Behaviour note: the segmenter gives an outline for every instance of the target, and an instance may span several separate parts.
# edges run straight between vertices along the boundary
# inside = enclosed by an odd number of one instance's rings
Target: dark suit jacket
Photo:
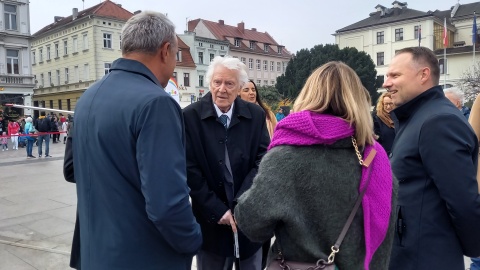
[[[77,184],[78,208],[80,222],[81,254],[81,264],[83,269],[93,270],[116,269],[140,269],[144,270],[171,269],[186,269],[191,261],[192,256],[199,250],[202,241],[200,228],[193,215],[189,199],[189,189],[186,182],[185,140],[181,108],[159,85],[158,81],[148,68],[139,62],[120,58],[114,62],[109,74],[89,88],[82,96],[76,106],[73,146],[74,176]]]
[[[238,98],[234,101],[232,117],[228,130],[228,138],[226,141],[226,130],[219,121],[213,105],[212,97],[210,92],[199,101],[184,109],[185,126],[187,139],[187,171],[188,183],[190,188],[194,213],[201,226],[204,240],[203,249],[222,256],[233,257],[234,243],[231,227],[217,224],[229,207],[224,185],[224,175],[225,142],[227,146],[234,182],[235,200],[251,186],[261,159],[266,152],[269,142],[269,137],[265,122],[265,114],[261,107],[255,104],[246,102]],[[239,236],[240,258],[244,259],[250,257],[261,247],[262,243],[251,243],[241,232]]]

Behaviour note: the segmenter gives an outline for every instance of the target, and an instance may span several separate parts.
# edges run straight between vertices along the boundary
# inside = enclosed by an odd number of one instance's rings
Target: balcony
[[[29,86],[33,87],[34,85],[33,75],[18,75],[10,74],[6,75],[4,74],[0,74],[0,85],[19,86]]]

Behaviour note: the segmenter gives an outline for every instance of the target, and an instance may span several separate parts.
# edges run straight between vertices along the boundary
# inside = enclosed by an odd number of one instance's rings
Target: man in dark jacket
[[[386,80],[383,86],[391,93],[393,102],[397,107],[393,112],[392,117],[395,123],[396,136],[390,157],[394,174],[399,181],[396,232],[389,270],[446,269],[465,269],[463,255],[474,257],[480,255],[480,200],[476,178],[476,170],[478,154],[478,141],[472,129],[463,115],[445,96],[439,84],[439,73],[438,60],[431,50],[423,47],[412,47],[398,51],[389,66]]]
[[[53,130],[53,124],[51,120],[50,115],[46,115],[45,111],[42,111],[39,118],[38,118],[34,124],[36,129],[39,133],[38,140],[38,154],[39,158],[42,157],[42,147],[44,141],[45,143],[45,157],[47,158],[51,157],[49,154],[50,134],[46,134]]]
[[[255,104],[246,102],[237,97],[241,88],[248,80],[245,64],[235,58],[225,57],[216,57],[210,65],[206,79],[210,87],[210,93],[206,94],[200,101],[193,104],[184,109],[185,124],[187,140],[187,165],[188,183],[191,190],[192,203],[195,216],[201,225],[204,243],[197,257],[197,266],[199,270],[216,270],[231,269],[234,259],[234,233],[236,229],[233,212],[238,197],[251,186],[260,161],[265,153],[269,143],[269,138],[265,122],[266,116],[261,107]],[[261,243],[252,243],[238,230],[238,241],[240,265],[240,269],[252,270],[261,269]]]
[[[141,12],[127,21],[122,32],[122,57],[114,62],[109,73],[87,90],[80,99],[75,110],[75,128],[73,138],[73,154],[74,176],[77,188],[80,229],[81,268],[91,270],[118,269],[140,269],[144,270],[171,269],[191,269],[191,259],[203,243],[200,228],[193,214],[189,200],[189,190],[186,181],[185,136],[181,108],[163,89],[168,83],[176,64],[177,42],[174,25],[164,14],[153,12]]]

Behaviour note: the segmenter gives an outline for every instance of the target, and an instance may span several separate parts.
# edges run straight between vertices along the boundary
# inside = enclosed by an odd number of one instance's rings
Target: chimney
[[[122,4],[117,4],[117,6],[122,7]]]
[[[224,25],[224,20],[218,20],[218,22],[220,25]]]
[[[244,22],[240,22],[242,23],[238,23],[237,26],[241,33],[244,33],[245,27],[245,26]]]
[[[250,29],[253,31],[257,31],[257,29],[255,28]]]
[[[133,13],[134,15],[138,14],[142,12],[141,10],[138,10]]]
[[[72,11],[72,19],[75,20],[78,16],[78,8],[73,8]]]

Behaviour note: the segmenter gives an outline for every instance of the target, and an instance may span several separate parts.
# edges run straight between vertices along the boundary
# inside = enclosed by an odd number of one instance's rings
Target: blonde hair
[[[384,106],[384,98],[386,97],[391,98],[391,93],[387,92],[385,92],[378,98],[376,108],[376,113],[377,115],[383,123],[385,123],[388,127],[393,128],[394,128],[394,123],[389,114],[389,113],[386,112]]]
[[[306,110],[314,112],[328,114],[339,117],[343,119],[355,127],[355,136],[358,145],[363,146],[367,144],[373,145],[373,120],[370,111],[370,105],[371,101],[370,96],[353,69],[342,62],[334,61],[325,64],[318,68],[310,75],[296,100],[293,107],[294,112]]]

